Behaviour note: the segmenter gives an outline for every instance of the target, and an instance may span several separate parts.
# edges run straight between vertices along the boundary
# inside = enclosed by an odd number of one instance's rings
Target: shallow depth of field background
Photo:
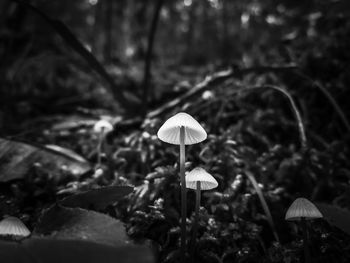
[[[84,207],[117,219],[124,224],[127,237],[139,243],[152,244],[157,256],[157,262],[179,262],[180,214],[179,147],[159,141],[156,135],[159,128],[172,115],[183,111],[192,115],[208,133],[208,138],[202,143],[186,147],[186,172],[200,165],[214,176],[220,185],[214,190],[202,192],[202,196],[195,262],[282,262],[291,263],[304,262],[301,230],[298,224],[285,221],[285,212],[297,197],[304,197],[323,208],[325,218],[308,222],[310,248],[313,262],[350,262],[350,165],[349,161],[350,121],[350,2],[346,0],[316,0],[312,1],[270,0],[93,0],[57,1],[39,0],[23,1],[1,0],[0,5],[0,144],[8,148],[0,148],[0,217],[11,215],[18,217],[31,229],[51,236],[45,225],[38,223],[43,211],[67,196],[92,189],[115,185],[132,185],[135,191],[121,199],[102,207]],[[67,164],[38,146],[58,145],[62,155],[71,155],[62,148],[73,151],[87,160],[87,164]],[[99,137],[93,130],[94,124],[102,118],[114,125],[114,131],[106,136],[99,165],[97,148]],[[190,238],[194,216],[194,191],[187,190],[188,239]],[[266,214],[260,193],[271,211],[271,217]],[[29,147],[19,151],[19,143],[25,143]],[[36,151],[35,157],[29,158],[29,151]]]

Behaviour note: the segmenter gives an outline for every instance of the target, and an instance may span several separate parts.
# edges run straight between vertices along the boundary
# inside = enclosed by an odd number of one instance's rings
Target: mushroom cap
[[[173,116],[168,119],[159,129],[157,134],[159,139],[167,143],[179,145],[180,143],[180,127],[184,126],[185,132],[185,137],[184,144],[189,145],[199,143],[207,138],[207,133],[199,123],[190,115],[184,112],[180,112]]]
[[[322,218],[323,216],[316,206],[308,200],[305,198],[297,198],[291,205],[288,210],[286,214],[285,219],[290,221],[294,220],[298,220],[302,218],[308,219],[309,220],[317,218]]]
[[[25,237],[29,236],[31,233],[21,220],[15,217],[10,216],[5,218],[0,222],[0,236],[8,236]]]
[[[106,133],[113,131],[113,125],[109,122],[105,120],[100,120],[96,122],[93,128],[94,132],[99,133],[103,132]]]
[[[203,168],[199,167],[198,167],[196,168],[195,168],[187,174],[185,179],[186,181],[186,187],[195,190],[197,189],[197,184],[198,180],[200,182],[201,190],[210,190],[217,187],[218,183],[213,176],[206,172]]]

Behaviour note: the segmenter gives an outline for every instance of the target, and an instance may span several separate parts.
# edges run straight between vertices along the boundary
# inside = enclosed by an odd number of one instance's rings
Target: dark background
[[[209,135],[206,142],[188,148],[188,167],[204,166],[219,181],[219,188],[203,195],[197,254],[199,262],[303,262],[302,237],[298,227],[284,220],[285,212],[294,199],[303,196],[316,203],[325,203],[342,210],[334,218],[309,222],[311,251],[314,262],[349,262],[349,235],[350,166],[349,162],[350,102],[350,2],[346,0],[281,1],[267,0],[117,0],[99,0],[21,1],[1,0],[0,5],[0,137],[35,144],[56,144],[70,149],[85,157],[92,164],[96,163],[96,136],[90,127],[99,119],[108,119],[116,129],[106,137],[106,156],[102,164],[106,177],[95,179],[91,173],[75,179],[47,172],[32,171],[20,180],[2,182],[1,215],[13,214],[23,219],[30,228],[34,227],[42,209],[52,205],[62,193],[119,183],[135,185],[138,190],[135,195],[102,212],[121,219],[126,225],[128,233],[133,239],[150,239],[159,245],[159,261],[177,262],[173,253],[178,248],[179,190],[177,172],[178,148],[159,142],[156,131],[167,118],[179,111],[187,111],[201,123]],[[276,242],[254,186],[246,175],[248,171],[253,173],[270,208],[280,242]],[[188,216],[192,223],[194,203],[189,201]],[[164,202],[164,207],[151,208],[155,202]],[[75,182],[78,187],[66,192]],[[25,166],[33,165],[26,160]]]

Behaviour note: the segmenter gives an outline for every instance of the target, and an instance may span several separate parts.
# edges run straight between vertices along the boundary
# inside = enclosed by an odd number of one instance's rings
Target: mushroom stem
[[[103,143],[104,137],[104,132],[105,128],[103,127],[102,126],[102,131],[99,133],[97,149],[98,166],[99,167],[101,167],[101,155]]]
[[[180,167],[181,189],[181,240],[181,263],[185,263],[186,251],[186,213],[187,209],[186,196],[186,191],[185,170],[185,127],[181,125],[180,130]]]
[[[307,227],[305,217],[301,217],[301,223],[303,235],[303,241],[304,253],[304,257],[305,263],[311,263],[310,250],[309,252],[308,245],[308,238]]]
[[[192,260],[194,257],[194,253],[196,241],[197,232],[198,228],[199,215],[199,211],[201,199],[201,193],[200,195],[201,189],[201,183],[202,182],[198,181],[196,183],[196,196],[195,213],[195,217],[193,226],[193,230],[191,244],[192,245],[191,250]]]

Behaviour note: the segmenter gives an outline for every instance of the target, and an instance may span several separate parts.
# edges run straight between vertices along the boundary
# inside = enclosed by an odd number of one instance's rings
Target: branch
[[[153,111],[148,113],[147,117],[152,118],[156,117],[178,106],[183,104],[195,96],[197,96],[202,92],[209,89],[214,87],[223,82],[231,78],[236,77],[241,77],[247,74],[252,73],[280,72],[297,69],[297,67],[293,65],[286,65],[282,66],[254,67],[235,71],[232,69],[225,71],[221,71],[216,73],[211,76],[206,77],[203,81],[199,83],[192,89],[187,92],[181,96],[172,100],[159,108]],[[287,90],[273,85],[265,85],[261,86],[256,86],[248,88],[244,87],[237,90],[234,93],[249,91],[257,89],[267,88],[276,90],[282,93],[288,100],[290,104],[296,119],[298,126],[301,147],[304,151],[307,147],[307,140],[304,125],[299,111],[294,100]]]
[[[159,116],[167,112],[180,105],[182,105],[189,100],[198,95],[206,90],[213,88],[218,85],[231,78],[240,78],[247,74],[254,73],[263,73],[272,72],[277,73],[297,69],[296,65],[281,65],[279,66],[266,66],[254,67],[243,69],[229,69],[225,71],[221,71],[214,74],[206,77],[203,81],[197,84],[191,89],[184,94],[166,103],[157,109],[152,111],[147,114],[147,118],[154,118]]]
[[[307,139],[306,137],[304,125],[302,120],[300,112],[297,107],[294,100],[288,91],[283,88],[271,85],[265,85],[261,87],[252,87],[255,88],[268,88],[276,90],[280,92],[285,95],[287,99],[288,99],[296,119],[298,126],[299,133],[300,137],[300,141],[302,150],[305,150],[307,147]],[[249,90],[251,89],[247,89],[245,90]]]
[[[238,89],[234,90],[232,94],[230,95],[242,92],[249,92],[253,90],[262,89],[273,89],[280,92],[287,98],[289,102],[296,119],[298,126],[299,135],[300,139],[300,143],[302,151],[305,151],[307,148],[307,138],[305,133],[305,129],[301,116],[300,111],[299,111],[293,98],[287,90],[283,88],[278,87],[278,86],[271,85],[265,84],[267,85],[249,87],[243,86]]]

